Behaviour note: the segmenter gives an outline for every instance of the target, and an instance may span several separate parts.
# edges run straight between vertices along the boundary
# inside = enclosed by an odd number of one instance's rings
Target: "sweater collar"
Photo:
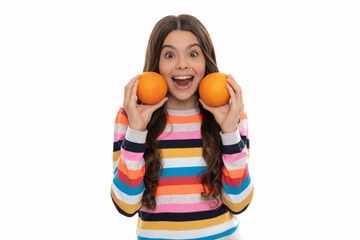
[[[177,116],[188,116],[200,114],[200,110],[198,109],[181,110],[179,110],[167,109],[167,110],[168,115]]]

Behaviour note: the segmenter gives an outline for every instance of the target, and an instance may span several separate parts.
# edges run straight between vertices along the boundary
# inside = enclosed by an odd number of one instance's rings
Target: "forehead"
[[[173,30],[168,34],[163,43],[163,45],[171,45],[175,47],[179,47],[183,46],[187,47],[188,45],[195,44],[195,43],[199,44],[199,42],[196,36],[192,33],[188,31],[178,30]]]

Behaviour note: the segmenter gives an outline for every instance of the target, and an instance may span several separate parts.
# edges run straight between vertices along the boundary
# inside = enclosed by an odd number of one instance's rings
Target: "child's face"
[[[202,52],[197,39],[195,35],[188,31],[175,30],[170,32],[164,41],[162,48],[159,64],[159,69],[160,73],[166,80],[168,87],[168,96],[167,107],[176,109],[177,108],[181,109],[183,108],[194,107],[197,97],[196,92],[202,79],[203,79],[205,72],[205,58]]]

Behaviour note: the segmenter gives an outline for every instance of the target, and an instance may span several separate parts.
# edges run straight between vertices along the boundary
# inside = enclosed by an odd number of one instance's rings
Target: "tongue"
[[[190,80],[191,79],[183,79],[185,80],[180,79],[182,80],[178,79],[173,80],[175,81],[177,85],[184,86],[189,84]]]

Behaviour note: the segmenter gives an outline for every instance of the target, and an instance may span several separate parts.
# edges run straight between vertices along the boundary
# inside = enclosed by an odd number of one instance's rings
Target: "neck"
[[[166,102],[166,108],[174,110],[188,110],[197,108],[199,103],[198,101],[198,97],[196,96],[194,96],[190,98],[185,100],[181,100],[169,97],[169,98]]]

